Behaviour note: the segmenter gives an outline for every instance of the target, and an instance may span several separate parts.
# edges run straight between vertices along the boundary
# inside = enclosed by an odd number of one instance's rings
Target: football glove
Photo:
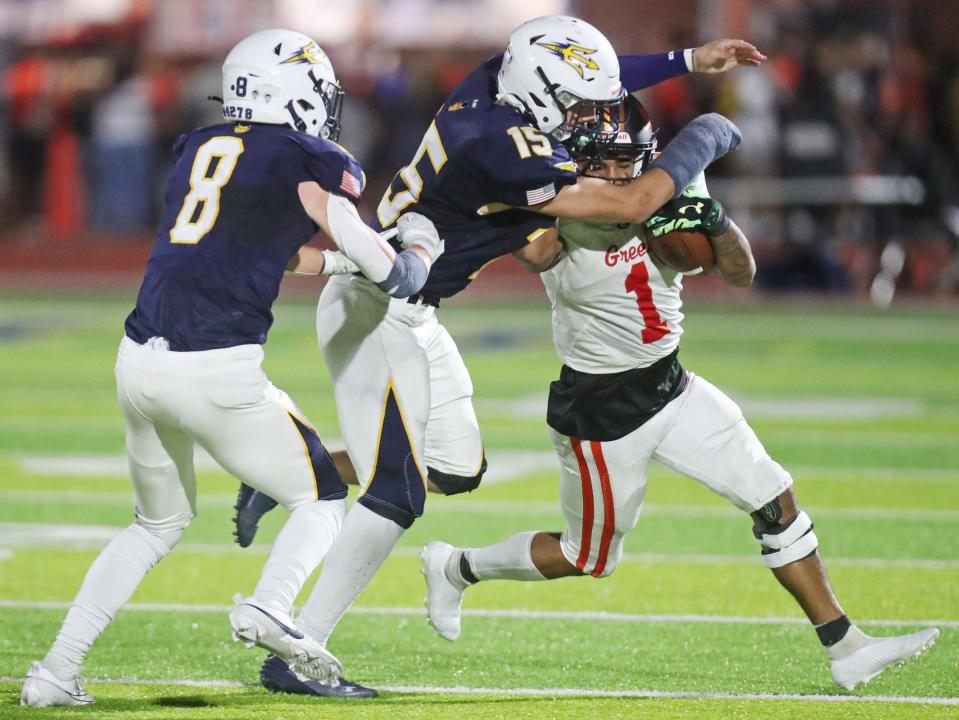
[[[653,237],[658,237],[676,231],[696,231],[704,233],[709,237],[716,237],[727,231],[730,225],[730,220],[719,202],[709,197],[691,196],[685,194],[666,202],[644,225]]]
[[[358,266],[343,253],[336,250],[323,250],[324,266],[320,274],[326,276],[349,274],[357,273],[359,270]]]
[[[397,222],[397,239],[405,250],[416,245],[425,251],[433,262],[445,251],[445,243],[430,220],[421,214],[410,212],[402,215]]]

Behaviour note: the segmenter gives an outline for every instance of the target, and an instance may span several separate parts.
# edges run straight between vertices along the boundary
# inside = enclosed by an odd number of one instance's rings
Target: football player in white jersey
[[[561,503],[567,524],[563,532],[524,532],[489,547],[459,550],[443,542],[430,542],[422,554],[430,622],[441,637],[454,641],[460,634],[461,599],[467,587],[481,580],[500,579],[527,581],[582,575],[605,578],[615,570],[622,556],[622,537],[637,524],[643,501],[650,458],[696,480],[751,515],[765,565],[798,602],[816,630],[830,661],[834,681],[847,690],[866,682],[886,668],[920,653],[934,642],[939,630],[932,628],[899,637],[873,638],[852,625],[836,600],[817,550],[818,542],[809,516],[799,508],[789,473],[769,457],[735,402],[705,379],[685,370],[676,359],[682,328],[682,274],[654,261],[647,251],[646,238],[680,228],[704,231],[713,245],[718,275],[734,286],[749,286],[756,270],[747,238],[707,193],[702,174],[680,198],[669,202],[644,225],[559,220],[556,233],[536,240],[560,259],[542,275],[552,306],[555,349],[564,362],[559,379],[551,384],[547,420],[561,467]],[[579,160],[581,172],[617,183],[630,183],[648,166],[656,141],[641,103],[630,98],[630,122],[607,153]]]

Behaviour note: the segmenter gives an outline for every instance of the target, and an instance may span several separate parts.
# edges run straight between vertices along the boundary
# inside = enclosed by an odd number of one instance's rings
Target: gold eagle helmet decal
[[[324,51],[317,46],[313,41],[299,48],[279,64],[300,64],[323,65],[328,63],[327,57]]]
[[[596,53],[598,49],[590,49],[577,44],[569,43],[537,42],[536,44],[550,51],[570,66],[578,73],[580,77],[584,77],[584,69],[599,70],[598,65],[590,56]]]

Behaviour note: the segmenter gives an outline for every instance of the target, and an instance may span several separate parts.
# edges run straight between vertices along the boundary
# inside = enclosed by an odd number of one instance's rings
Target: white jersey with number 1
[[[552,269],[541,275],[551,302],[554,344],[563,363],[576,370],[596,374],[612,373],[648,366],[677,349],[682,331],[682,274],[655,264],[647,252],[643,225],[625,223],[603,225],[561,219],[557,227],[566,247],[566,256]],[[705,180],[701,174],[693,184],[697,191],[706,194]]]
[[[568,250],[565,258],[542,276],[553,307],[553,341],[564,364],[583,375],[571,379],[565,370],[551,388],[564,412],[589,421],[570,423],[588,435],[564,434],[551,425],[551,438],[561,465],[560,494],[567,525],[560,538],[564,557],[583,572],[601,577],[612,573],[623,555],[623,538],[637,523],[645,494],[648,464],[651,459],[694,479],[748,513],[756,510],[782,493],[793,481],[787,472],[768,455],[735,402],[703,378],[687,372],[681,392],[648,418],[641,418],[651,393],[641,390],[643,370],[677,350],[682,332],[682,274],[656,265],[647,253],[643,226],[563,221],[557,225]],[[637,424],[628,434],[609,439],[599,434],[623,422],[623,413],[636,412]],[[662,369],[649,368],[650,383],[659,383]],[[701,175],[695,189],[706,192]]]

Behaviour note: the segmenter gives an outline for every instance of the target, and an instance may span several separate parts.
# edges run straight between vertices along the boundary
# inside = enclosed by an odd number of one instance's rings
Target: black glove
[[[726,232],[730,226],[730,220],[721,204],[712,198],[684,194],[679,197],[668,201],[644,224],[652,236],[657,237],[679,230],[702,232],[709,237],[716,237]]]

